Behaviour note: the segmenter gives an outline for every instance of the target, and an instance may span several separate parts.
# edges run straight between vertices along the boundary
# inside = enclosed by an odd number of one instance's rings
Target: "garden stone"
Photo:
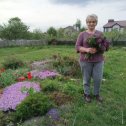
[[[60,119],[60,114],[58,110],[59,109],[53,108],[51,109],[50,109],[46,115],[54,121],[59,121]]]

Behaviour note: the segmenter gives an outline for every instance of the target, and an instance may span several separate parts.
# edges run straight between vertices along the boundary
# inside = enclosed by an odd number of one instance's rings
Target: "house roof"
[[[74,27],[72,26],[68,26],[63,29],[74,29]]]
[[[73,27],[75,26],[68,26],[62,29],[67,30],[78,31]]]
[[[102,27],[106,28],[110,28],[117,24],[118,25],[121,27],[126,27],[126,20],[120,21],[115,21],[112,19],[107,21],[109,22]]]

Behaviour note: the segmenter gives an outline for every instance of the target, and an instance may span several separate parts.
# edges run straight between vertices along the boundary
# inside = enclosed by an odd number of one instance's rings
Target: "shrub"
[[[78,93],[82,94],[81,93],[83,92],[83,88],[79,85],[75,85],[74,83],[68,83],[70,82],[66,83],[65,83],[62,89],[63,92],[67,94],[72,95],[72,96]]]
[[[62,57],[58,55],[56,56],[57,55],[53,56],[55,60],[53,64],[54,68],[58,69],[57,70],[57,71],[66,76],[76,77],[80,77],[81,75],[80,65],[79,64],[76,58],[72,57],[67,57],[69,56]]]
[[[50,92],[54,91],[58,91],[59,90],[59,86],[60,86],[58,82],[54,80],[48,79],[47,79],[43,81],[41,85],[40,85],[43,91],[52,91]]]
[[[59,106],[60,106],[67,103],[72,101],[72,97],[68,95],[64,94],[66,93],[60,92],[55,91],[55,92],[52,93],[48,96]]]
[[[5,87],[15,82],[16,78],[17,77],[13,75],[13,70],[6,70],[6,71],[1,73],[0,78],[0,87]]]
[[[0,73],[0,87],[5,87],[17,81],[21,81],[22,80],[20,78],[24,77],[25,79],[28,78],[28,74],[29,70],[28,68],[20,68],[16,70],[8,69],[3,72]]]
[[[16,69],[23,66],[24,65],[23,61],[20,61],[22,60],[15,58],[17,57],[10,56],[12,57],[8,57],[4,60],[3,65],[5,69]]]
[[[53,104],[47,96],[46,96],[42,93],[34,93],[36,94],[29,95],[22,103],[17,106],[15,116],[15,120],[19,121],[20,120],[25,120],[34,116],[41,116],[45,114],[53,105]]]

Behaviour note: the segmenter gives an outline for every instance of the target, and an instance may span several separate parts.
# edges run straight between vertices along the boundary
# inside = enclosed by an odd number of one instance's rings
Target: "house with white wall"
[[[115,29],[116,30],[120,31],[124,31],[125,28],[126,30],[126,20],[120,21],[114,21],[114,19],[109,19],[108,22],[109,23],[107,23],[103,26],[104,32],[109,32]]]

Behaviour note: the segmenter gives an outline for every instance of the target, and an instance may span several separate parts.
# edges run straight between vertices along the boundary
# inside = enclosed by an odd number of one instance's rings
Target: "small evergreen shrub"
[[[36,116],[41,116],[45,114],[51,107],[53,107],[54,104],[50,100],[47,96],[42,93],[34,93],[36,94],[29,95],[22,103],[17,106],[15,114],[15,120],[17,121],[22,120],[22,121],[30,118]]]
[[[5,69],[16,69],[23,66],[24,64],[22,60],[20,59],[15,58],[17,57],[11,57],[13,56],[6,58],[3,63],[3,65]]]
[[[49,83],[42,86],[43,87],[43,91],[57,91],[58,89],[58,88],[57,84],[51,83]]]
[[[64,84],[62,91],[67,94],[72,95],[72,96],[78,93],[81,93],[80,89],[80,85],[76,85],[71,83],[68,83]],[[82,89],[83,89],[83,88],[82,87]]]
[[[42,91],[50,91],[50,92],[54,91],[58,91],[60,86],[58,82],[54,80],[48,79],[45,80],[40,84]]]

